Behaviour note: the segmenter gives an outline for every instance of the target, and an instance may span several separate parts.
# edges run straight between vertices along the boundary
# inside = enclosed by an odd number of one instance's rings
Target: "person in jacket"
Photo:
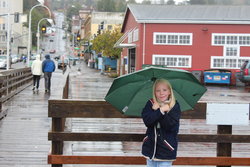
[[[36,55],[36,60],[34,60],[31,66],[31,69],[33,77],[33,90],[32,88],[33,92],[36,88],[37,92],[39,88],[40,78],[42,74],[42,64],[41,57],[38,53],[38,55]]]
[[[176,160],[178,141],[177,137],[179,130],[179,122],[181,114],[180,105],[176,100],[174,96],[171,84],[167,80],[163,79],[157,79],[153,86],[153,99],[148,100],[142,112],[142,118],[144,123],[147,128],[146,132],[146,136],[143,140],[142,147],[142,154],[147,160],[147,167],[156,167],[160,166],[165,167],[171,167],[174,160]]]
[[[51,84],[52,71],[53,73],[55,70],[55,65],[54,61],[50,59],[50,55],[48,53],[46,56],[45,54],[45,59],[42,64],[42,70],[44,74],[45,84],[45,92],[50,92]]]

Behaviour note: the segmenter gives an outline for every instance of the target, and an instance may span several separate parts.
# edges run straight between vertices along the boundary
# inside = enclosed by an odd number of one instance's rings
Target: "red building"
[[[123,48],[120,65],[121,74],[129,73],[141,69],[144,64],[163,65],[173,68],[179,68],[187,70],[223,69],[227,69],[233,72],[239,69],[241,65],[245,60],[250,59],[250,6],[216,6],[212,5],[208,6],[192,5],[179,6],[161,5],[142,5],[130,4],[127,8],[122,28],[123,37],[114,46]]]

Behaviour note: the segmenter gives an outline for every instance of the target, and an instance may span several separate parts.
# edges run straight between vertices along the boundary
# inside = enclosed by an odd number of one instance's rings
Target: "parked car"
[[[6,68],[7,66],[7,60],[6,56],[0,56],[0,68],[3,69],[1,68]]]
[[[240,81],[244,83],[250,83],[250,61],[248,60],[244,62],[240,69],[240,72],[239,77],[238,75]]]
[[[11,55],[11,61],[13,64],[18,62],[19,60],[19,59],[18,55]]]
[[[59,59],[58,62],[57,67],[58,65],[58,69],[62,69],[67,67],[69,64],[69,59],[63,59],[65,60]]]
[[[0,55],[0,68],[3,69],[7,67],[7,57],[4,55]]]
[[[55,51],[57,50],[53,49],[48,52],[51,54],[53,54],[57,52]]]

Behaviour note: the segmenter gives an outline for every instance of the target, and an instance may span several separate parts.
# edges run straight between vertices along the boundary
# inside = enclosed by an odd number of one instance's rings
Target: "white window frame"
[[[153,35],[153,44],[156,45],[192,45],[193,37],[193,33],[172,33],[158,32],[154,32]],[[166,43],[157,43],[156,38],[157,35],[161,35],[166,36]],[[180,43],[181,39],[180,41],[180,36],[189,36],[190,40],[189,38],[189,43]],[[168,37],[171,36],[178,36],[177,41],[177,43],[169,43],[169,41],[168,43],[169,39]]]
[[[239,57],[240,55],[240,46],[236,45],[225,45],[223,48],[223,55],[226,57],[230,57],[228,58],[233,57]],[[235,56],[226,54],[228,53],[227,50],[229,48],[235,48],[237,52]]]
[[[228,69],[239,69],[244,61],[247,60],[249,60],[250,62],[250,57],[232,57],[228,56],[230,57],[220,56],[211,56],[211,62],[210,67],[213,68]],[[223,65],[222,67],[216,66],[214,66],[214,63],[215,59],[223,61]],[[231,67],[227,66],[227,63],[230,61],[236,61],[236,67]],[[241,64],[240,62],[241,60]]]
[[[214,33],[212,34],[212,38],[211,45],[214,46],[220,46],[231,45],[246,46],[250,46],[250,38],[250,34],[245,34],[237,33],[239,34],[231,33]],[[216,44],[215,43],[215,38],[216,36],[220,36],[225,38],[225,39],[224,43]],[[237,42],[235,43],[229,44],[227,39],[229,38],[227,37],[235,37],[237,38]],[[245,44],[240,44],[240,42],[243,40],[240,40],[240,37],[244,37],[249,38],[249,40],[246,40]],[[242,42],[244,43],[244,41]]]
[[[128,43],[132,43],[133,37],[133,32],[129,32],[128,35]]]
[[[166,58],[164,59],[169,58],[177,58],[176,66],[170,66],[165,63],[166,64],[162,64],[162,65],[166,65],[168,67],[172,67],[187,68],[191,68],[192,66],[192,56],[190,55],[163,55],[155,54],[153,55],[152,56],[152,64],[154,65],[158,65],[155,60],[157,59],[155,58]],[[185,58],[189,59],[189,62],[187,66],[179,66],[178,58]],[[165,61],[166,63],[166,60]]]
[[[133,33],[133,42],[135,42],[139,40],[139,29],[138,28],[134,30]]]

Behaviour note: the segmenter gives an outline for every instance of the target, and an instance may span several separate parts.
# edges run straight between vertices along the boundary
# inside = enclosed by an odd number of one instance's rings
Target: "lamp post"
[[[40,3],[42,2],[40,1],[39,0],[40,4],[38,4],[34,6],[30,9],[29,16],[29,26],[28,39],[28,43],[27,52],[28,50],[27,59],[27,65],[29,68],[30,55],[32,43],[32,42],[31,38],[32,40],[31,25],[31,19],[32,15],[31,15],[34,8],[39,7],[39,6],[42,7],[46,8],[49,12],[49,13],[51,19],[51,13],[50,9],[46,6]]]
[[[40,33],[39,32],[40,28],[40,24],[43,20],[47,20],[51,25],[53,24],[53,20],[48,18],[41,18],[43,19],[39,20],[37,27],[37,54],[39,54],[40,44]]]

